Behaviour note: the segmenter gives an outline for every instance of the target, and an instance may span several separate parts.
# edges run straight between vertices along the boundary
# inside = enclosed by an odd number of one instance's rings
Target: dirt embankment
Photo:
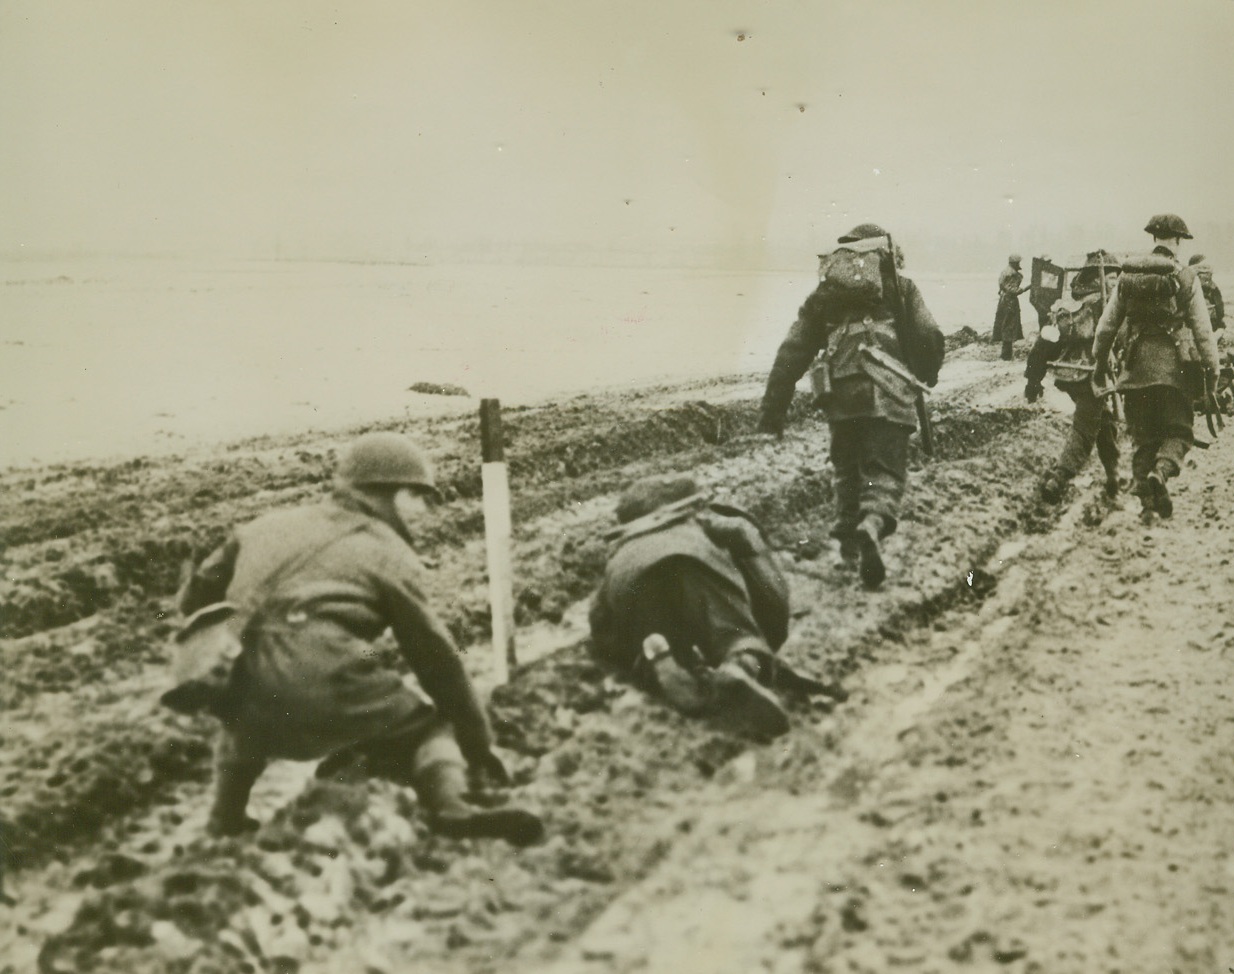
[[[592,920],[688,848],[706,822],[702,798],[746,775],[750,745],[715,728],[686,721],[605,677],[577,644],[525,668],[493,699],[493,718],[519,784],[517,799],[544,809],[552,836],[544,846],[524,851],[437,839],[423,831],[409,795],[381,782],[312,783],[281,765],[260,782],[254,806],[268,824],[250,841],[214,841],[200,836],[207,790],[209,722],[182,719],[157,708],[170,598],[182,558],[218,543],[231,523],[322,494],[338,443],[301,438],[246,443],[218,454],[99,467],[64,467],[6,475],[0,517],[4,538],[5,706],[10,717],[0,757],[0,788],[20,907],[1,921],[14,961],[60,970],[180,971],[422,969],[485,971],[547,962],[582,937]],[[1059,415],[1013,405],[1017,370],[989,361],[988,348],[975,346],[957,355],[936,396],[938,458],[917,468],[901,531],[888,545],[893,577],[883,593],[867,594],[833,563],[825,543],[832,505],[824,423],[799,406],[781,443],[752,436],[758,383],[740,379],[577,399],[507,415],[515,506],[519,621],[557,622],[595,584],[605,556],[598,535],[610,522],[614,494],[631,476],[682,469],[764,519],[790,570],[798,613],[786,654],[797,664],[856,685],[937,628],[961,625],[996,588],[991,558],[1006,539],[1050,532],[1057,514],[1033,498],[1036,475],[1062,439]],[[471,423],[443,419],[413,427],[438,462],[448,499],[425,527],[420,547],[432,565],[430,592],[463,646],[487,636],[476,432]],[[796,700],[794,734],[754,758],[759,775],[772,762],[771,793],[806,795],[831,766],[867,708],[851,701],[833,714]],[[739,868],[742,858],[722,838],[700,853]],[[1087,497],[1076,502],[1081,522],[1102,520],[1103,505]]]

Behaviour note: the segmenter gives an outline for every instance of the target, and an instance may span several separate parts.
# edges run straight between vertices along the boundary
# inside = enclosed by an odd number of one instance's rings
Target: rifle
[[[1224,428],[1225,424],[1221,406],[1217,399],[1214,389],[1210,389],[1208,378],[1206,373],[1203,406],[1207,428],[1214,439]],[[1213,384],[1215,388],[1217,379],[1214,378]]]
[[[894,299],[893,320],[902,353],[907,357],[910,353],[910,344],[907,332],[906,312],[896,262],[895,246],[891,235],[887,233],[891,282]],[[934,455],[934,441],[932,425],[923,394],[929,389],[913,376],[912,382],[917,391],[915,405],[921,436],[922,451],[931,459]],[[896,373],[903,376],[908,370]]]

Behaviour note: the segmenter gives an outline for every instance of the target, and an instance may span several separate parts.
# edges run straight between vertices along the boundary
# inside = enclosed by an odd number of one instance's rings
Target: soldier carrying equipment
[[[944,356],[943,337],[913,281],[898,276],[902,254],[885,230],[876,224],[861,224],[837,240],[841,247],[820,261],[820,284],[806,300],[780,348],[768,378],[758,430],[780,435],[797,380],[809,369],[815,404],[825,412],[831,429],[831,451],[838,517],[831,534],[838,539],[845,563],[859,562],[862,582],[871,589],[880,586],[886,574],[880,544],[895,528],[907,477],[907,448],[909,433],[921,422],[924,449],[932,447],[920,386],[933,387]],[[879,280],[871,279],[876,254]]]
[[[1084,267],[1058,268],[1060,288],[1068,270],[1072,271],[1070,304],[1060,303],[1050,311],[1049,324],[1042,330],[1029,353],[1025,374],[1027,381],[1024,395],[1032,403],[1043,394],[1042,382],[1048,369],[1054,372],[1056,386],[1070,397],[1075,405],[1071,429],[1060,455],[1041,481],[1040,494],[1047,503],[1058,503],[1065,487],[1088,462],[1095,446],[1105,472],[1105,489],[1107,496],[1114,497],[1121,488],[1118,472],[1119,453],[1112,400],[1107,399],[1091,386],[1091,379],[1097,369],[1092,356],[1092,341],[1105,299],[1119,273],[1119,263],[1104,250],[1088,253]]]
[[[1174,214],[1160,214],[1151,218],[1145,229],[1154,236],[1153,254],[1129,261],[1098,323],[1092,348],[1095,361],[1094,388],[1103,385],[1109,368],[1109,354],[1121,326],[1126,322],[1129,340],[1116,387],[1124,399],[1128,427],[1134,446],[1132,491],[1141,498],[1143,519],[1172,516],[1173,504],[1166,483],[1180,472],[1182,461],[1193,443],[1193,401],[1200,401],[1208,410],[1219,364],[1217,348],[1199,278],[1192,268],[1180,266],[1177,258],[1182,239],[1192,239],[1184,221]]]

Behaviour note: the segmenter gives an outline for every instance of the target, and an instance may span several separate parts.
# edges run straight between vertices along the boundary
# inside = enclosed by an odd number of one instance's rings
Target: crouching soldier
[[[516,808],[477,809],[464,800],[470,783],[509,784],[503,764],[493,752],[488,720],[449,634],[430,609],[419,584],[423,570],[412,548],[412,525],[438,491],[427,459],[403,435],[371,432],[351,443],[340,459],[332,497],[323,503],[270,513],[242,527],[192,573],[179,594],[179,606],[186,615],[225,600],[237,607],[242,624],[241,649],[219,698],[208,706],[222,721],[216,749],[216,793],[207,828],[216,835],[235,834],[258,827],[245,813],[251,789],[270,759],[325,760],[318,772],[351,756],[363,757],[369,772],[415,788],[431,829],[450,837],[497,837],[519,845],[538,841],[544,829],[537,816]],[[410,689],[373,643],[388,628],[428,698]]]
[[[758,525],[740,509],[710,503],[689,476],[645,478],[632,485],[619,500],[616,513],[621,529],[610,533],[615,543],[589,614],[596,658],[689,715],[713,716],[760,737],[778,736],[789,728],[788,716],[772,687],[842,696],[842,692],[795,674],[773,655],[788,638],[789,596],[787,584]]]
[[[1072,282],[1071,297],[1078,304],[1073,307],[1058,306],[1053,312],[1052,323],[1043,328],[1029,353],[1025,375],[1027,380],[1025,395],[1029,402],[1035,402],[1043,393],[1043,380],[1048,369],[1054,368],[1056,386],[1071,398],[1075,406],[1070,433],[1060,455],[1041,483],[1040,490],[1043,500],[1052,504],[1059,501],[1066,486],[1087,464],[1095,446],[1105,472],[1105,493],[1112,498],[1119,493],[1119,451],[1116,425],[1111,397],[1098,397],[1091,384],[1095,363],[1092,353],[1093,336],[1107,297],[1114,289],[1120,269],[1117,261],[1105,251],[1098,250],[1087,255],[1086,266],[1078,271]]]

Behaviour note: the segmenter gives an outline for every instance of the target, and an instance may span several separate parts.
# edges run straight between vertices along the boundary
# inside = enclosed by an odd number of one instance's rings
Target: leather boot
[[[776,694],[759,684],[760,661],[755,658],[745,659],[746,654],[740,653],[715,668],[709,667],[696,647],[691,646],[689,666],[683,666],[668,650],[668,641],[658,634],[653,634],[644,641],[644,656],[652,662],[656,684],[667,703],[684,715],[714,718],[733,730],[764,738],[779,736],[789,730],[789,718]]]
[[[431,831],[450,838],[499,838],[517,846],[531,845],[541,840],[546,832],[539,816],[522,809],[507,807],[481,809],[468,804],[463,797],[467,790],[467,779],[465,766],[449,761],[440,761],[417,770],[413,785],[426,814],[426,821]]]
[[[863,585],[868,589],[877,589],[886,578],[886,570],[881,551],[880,545],[883,522],[881,515],[870,514],[865,516],[856,529],[856,539],[859,547],[860,567],[860,574]]]
[[[839,547],[840,567],[849,570],[856,569],[859,561],[860,553],[860,548],[855,535],[850,535],[840,539]]]
[[[1162,461],[1145,477],[1145,498],[1148,502],[1148,506],[1164,519],[1172,516],[1173,510],[1173,503],[1165,483],[1175,472],[1172,465]]]
[[[759,683],[757,677],[738,657],[726,661],[710,673],[712,707],[717,715],[732,723],[735,729],[747,732],[761,738],[777,737],[787,732],[790,726],[789,718],[776,694]],[[757,661],[752,662],[757,667]]]
[[[1044,502],[1051,504],[1057,504],[1061,499],[1066,485],[1064,480],[1057,473],[1051,472],[1042,480],[1039,491]]]

